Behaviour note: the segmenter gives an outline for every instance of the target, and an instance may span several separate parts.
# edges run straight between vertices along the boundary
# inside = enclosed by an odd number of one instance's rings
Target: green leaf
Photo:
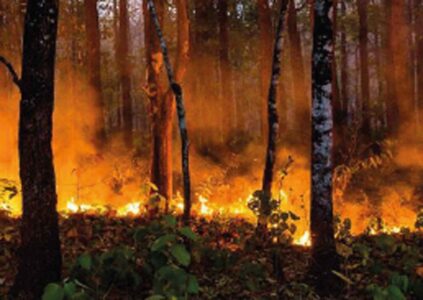
[[[193,294],[197,294],[199,291],[199,286],[197,278],[193,275],[189,275],[188,277],[188,281],[187,288],[188,293]]]
[[[177,221],[175,217],[171,215],[167,215],[163,217],[163,221],[164,221],[166,225],[172,228],[175,228],[177,223]]]
[[[189,239],[194,241],[198,239],[198,236],[194,233],[190,227],[186,226],[179,229],[179,233]]]
[[[155,240],[152,245],[151,248],[152,251],[158,251],[160,250],[169,243],[175,241],[177,236],[174,234],[168,234],[164,235]]]
[[[406,300],[406,298],[399,288],[397,286],[391,285],[387,288],[388,298],[390,300]]]
[[[84,270],[89,271],[91,269],[92,265],[92,259],[90,255],[86,253],[84,254],[83,254],[78,258],[78,262],[79,264]]]
[[[170,251],[172,255],[177,261],[180,264],[184,266],[188,266],[190,264],[191,258],[190,253],[186,250],[185,246],[184,246],[180,244],[177,244],[172,246]]]
[[[163,296],[161,295],[154,295],[150,296],[144,300],[160,300],[167,299]]]
[[[402,292],[407,292],[409,284],[409,282],[408,277],[404,275],[400,275],[396,273],[394,273],[391,278],[391,285],[393,285],[401,289]]]
[[[60,300],[64,299],[65,293],[65,292],[62,286],[56,283],[50,283],[45,287],[44,292],[42,298],[42,300]]]
[[[134,234],[134,238],[135,242],[139,243],[144,241],[146,236],[147,236],[149,231],[148,228],[142,227],[137,229],[136,230]]]
[[[64,292],[66,297],[69,298],[70,298],[76,293],[77,289],[76,284],[73,282],[66,282],[64,285]]]

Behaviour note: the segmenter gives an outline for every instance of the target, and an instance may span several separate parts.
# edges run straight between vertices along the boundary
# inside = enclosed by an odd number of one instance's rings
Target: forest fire
[[[0,223],[0,299],[57,300],[82,299],[252,299],[423,299],[423,139],[421,118],[423,111],[423,0],[400,1],[262,0],[0,0]]]

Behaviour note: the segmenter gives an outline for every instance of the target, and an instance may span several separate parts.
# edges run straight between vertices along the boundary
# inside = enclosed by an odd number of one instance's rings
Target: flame
[[[133,203],[128,203],[128,204],[122,207],[117,210],[117,215],[120,216],[135,216],[140,214],[141,212],[141,202],[131,202]]]
[[[213,211],[213,210],[208,207],[207,202],[208,204],[208,199],[204,197],[201,195],[200,194],[198,200],[200,203],[200,214],[203,215],[207,216],[208,215],[212,215]]]
[[[299,239],[295,240],[294,239],[294,244],[297,245],[307,247],[311,246],[311,238],[310,233],[307,229],[302,236]]]

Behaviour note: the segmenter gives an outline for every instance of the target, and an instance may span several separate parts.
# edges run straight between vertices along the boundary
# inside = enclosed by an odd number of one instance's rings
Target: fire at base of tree
[[[421,119],[423,104],[423,1],[254,0],[0,0],[0,193],[0,298],[33,300],[108,299],[362,299],[388,300],[423,299],[423,137]]]

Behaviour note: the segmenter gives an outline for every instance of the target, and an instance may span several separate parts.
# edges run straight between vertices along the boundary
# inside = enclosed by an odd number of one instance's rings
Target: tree
[[[415,10],[416,16],[415,14],[416,42],[416,61],[417,65],[416,69],[417,85],[417,105],[418,109],[417,113],[418,121],[418,128],[421,129],[421,123],[419,111],[423,109],[423,0],[415,0]]]
[[[289,0],[287,22],[287,29],[289,41],[290,65],[292,74],[293,86],[293,93],[294,101],[293,105],[298,109],[295,109],[297,121],[294,126],[298,131],[297,136],[304,130],[300,130],[301,126],[309,117],[310,112],[309,107],[308,97],[306,92],[307,88],[302,52],[301,38],[297,23],[297,17],[295,4],[295,0]]]
[[[233,123],[234,118],[233,116],[236,109],[236,102],[234,98],[232,86],[232,69],[230,64],[229,53],[229,36],[228,13],[227,0],[218,0],[217,9],[218,7],[219,31],[219,55],[221,75],[222,96],[223,100],[222,103],[222,107],[226,107],[224,113],[222,113],[223,119],[223,128],[226,129],[222,132],[229,132],[237,126]],[[228,103],[230,105],[224,105],[224,103]]]
[[[18,79],[15,72],[14,80],[20,88],[22,96],[20,104],[19,141],[20,174],[22,190],[23,210],[21,225],[21,243],[19,251],[19,259],[18,272],[13,286],[10,293],[12,297],[27,299],[39,299],[46,284],[60,280],[61,266],[61,258],[58,221],[55,175],[51,143],[52,137],[52,118],[54,103],[54,93],[55,63],[58,10],[58,0],[28,0],[25,20],[23,49],[22,72],[22,79]]]
[[[165,210],[168,210],[169,202],[172,198],[173,186],[172,169],[172,129],[173,119],[175,112],[175,105],[174,96],[172,92],[172,86],[165,88],[160,76],[163,63],[163,55],[161,51],[159,38],[154,34],[155,28],[154,21],[148,12],[147,4],[144,0],[145,39],[147,68],[147,86],[145,90],[150,101],[150,107],[152,127],[152,153],[151,180],[157,187],[160,194],[166,199]],[[188,59],[189,45],[189,26],[187,10],[187,5],[185,0],[177,0],[176,4],[178,16],[177,23],[178,38],[177,39],[177,53],[175,63],[175,75],[174,82],[180,82],[183,80]],[[154,3],[157,19],[161,29],[163,26],[163,21],[164,3],[160,0]],[[157,211],[157,207],[153,207],[153,213]]]
[[[171,93],[174,95],[177,108],[178,122],[180,132],[182,148],[181,151],[181,157],[183,178],[184,194],[184,212],[183,217],[185,225],[188,225],[190,220],[191,204],[191,190],[189,166],[189,143],[182,89],[176,79],[182,77],[184,69],[179,66],[186,63],[188,51],[188,43],[189,36],[188,17],[186,9],[186,4],[185,0],[178,0],[176,3],[178,14],[178,58],[176,64],[176,73],[174,73],[170,61],[166,44],[154,4],[153,0],[149,0],[147,4],[160,44],[170,88]]]
[[[288,0],[283,0],[281,4],[280,12],[277,27],[273,52],[271,75],[270,84],[268,94],[267,112],[268,122],[268,134],[267,147],[265,161],[265,165],[262,184],[261,207],[258,222],[259,228],[265,228],[267,225],[268,217],[270,213],[270,202],[274,172],[274,168],[276,161],[276,144],[279,131],[279,127],[277,107],[277,90],[279,83],[279,79],[281,71],[281,63],[283,40],[283,33],[285,18],[285,13],[287,9]]]
[[[406,16],[406,5],[405,1],[395,0],[387,0],[389,27],[389,46],[391,53],[392,61],[391,68],[387,71],[392,73],[393,78],[393,97],[389,105],[388,111],[389,113],[388,118],[390,129],[393,134],[398,134],[400,128],[400,124],[407,125],[412,125],[413,97],[413,91],[411,79],[409,54],[410,52],[408,40],[408,29],[409,25]]]
[[[368,51],[368,37],[367,12],[368,0],[357,0],[358,13],[359,17],[359,41],[360,63],[360,77],[361,95],[362,111],[363,109],[362,118],[362,125],[361,129],[364,137],[370,134],[371,126],[370,96],[369,72]]]
[[[311,274],[315,279],[317,289],[320,294],[328,294],[333,287],[334,278],[331,270],[337,270],[339,266],[335,245],[333,222],[332,187],[333,157],[332,158],[333,138],[332,95],[332,60],[333,34],[330,12],[332,5],[332,0],[315,0],[314,7],[313,47],[312,54],[312,138],[311,181],[311,229],[312,245]]]
[[[96,132],[94,141],[97,146],[100,147],[105,143],[106,137],[104,119],[103,112],[104,114],[104,108],[102,96],[101,81],[101,67],[100,36],[99,21],[97,7],[97,0],[84,0],[85,14],[86,43],[87,55],[87,65],[90,88],[93,90],[91,94],[93,99],[94,105],[97,109],[95,123],[95,128]]]
[[[272,36],[273,32],[271,16],[271,11],[267,0],[258,0],[257,3],[258,9],[260,44],[260,96],[262,100],[261,122],[262,136],[263,140],[265,140],[267,136],[267,128],[266,124],[267,118],[267,93],[269,84],[269,80],[268,75],[271,71],[271,63],[268,57],[272,56]]]
[[[131,64],[129,56],[129,26],[128,5],[127,0],[119,0],[119,38],[118,47],[119,69],[120,81],[122,97],[123,125],[124,142],[127,148],[131,149],[133,145],[133,121],[132,108],[131,85]]]

